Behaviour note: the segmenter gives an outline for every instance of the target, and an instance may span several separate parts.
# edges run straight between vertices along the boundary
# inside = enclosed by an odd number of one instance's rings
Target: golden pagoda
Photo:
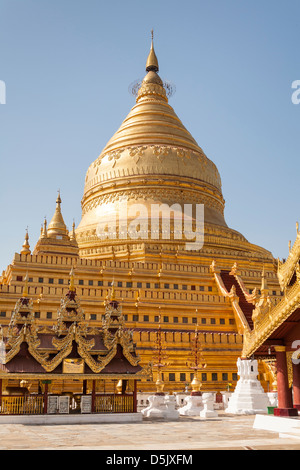
[[[50,327],[56,321],[60,300],[68,288],[70,268],[76,269],[75,285],[87,320],[96,328],[101,327],[106,302],[113,282],[115,299],[122,302],[122,313],[126,328],[133,330],[133,338],[140,356],[142,368],[152,360],[160,315],[156,312],[161,311],[161,335],[167,350],[168,362],[163,371],[164,391],[184,390],[185,384],[191,382],[194,376],[187,364],[193,345],[195,325],[206,368],[199,377],[203,391],[226,389],[228,383],[237,381],[236,362],[242,351],[243,335],[249,333],[253,327],[252,314],[260,295],[262,270],[268,290],[268,301],[275,305],[282,297],[276,273],[277,264],[269,251],[251,243],[239,232],[227,226],[224,216],[225,203],[218,170],[185,127],[169,103],[168,89],[158,74],[159,66],[152,38],[150,51],[146,63],[146,74],[136,94],[136,102],[117,131],[104,147],[100,155],[87,169],[82,203],[82,218],[77,228],[67,229],[61,210],[62,201],[60,192],[57,199],[55,213],[50,223],[44,222],[39,239],[33,251],[29,249],[28,237],[0,279],[0,308],[2,325],[8,324],[16,302],[22,292],[24,278],[28,272],[28,289],[37,321]],[[197,228],[197,206],[204,207],[204,237],[201,247],[190,246],[188,233],[178,231],[184,219],[188,221],[193,235]],[[155,391],[155,384],[144,378],[137,387],[144,391]],[[152,209],[157,209],[160,216],[153,227]],[[186,207],[192,208],[186,219]]]

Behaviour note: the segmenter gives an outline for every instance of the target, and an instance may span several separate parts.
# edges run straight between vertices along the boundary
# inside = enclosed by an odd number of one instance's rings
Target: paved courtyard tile
[[[122,423],[51,425],[37,425],[5,424],[1,425],[0,434],[0,450],[100,450],[113,451],[130,450],[134,451],[151,450],[183,451],[208,450],[300,450],[300,440],[291,438],[280,438],[278,433],[253,429],[254,416],[228,416],[224,415],[213,419],[192,418],[182,417],[177,421],[144,421],[140,423]]]

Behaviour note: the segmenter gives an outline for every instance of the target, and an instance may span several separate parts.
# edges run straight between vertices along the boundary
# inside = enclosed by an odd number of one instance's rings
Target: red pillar
[[[47,414],[48,408],[48,384],[46,381],[45,385],[44,394],[44,414]]]
[[[136,413],[137,411],[137,380],[134,380],[134,384],[133,401],[133,412]]]
[[[296,408],[299,412],[300,410],[300,364],[294,364],[293,362],[293,382],[294,402],[294,408]]]
[[[277,366],[277,377],[278,399],[278,407],[274,409],[274,416],[298,416],[298,411],[293,406],[291,395],[288,384],[288,373],[286,355],[286,350],[285,346],[275,346]]]
[[[96,380],[93,380],[92,383],[92,397],[91,412],[94,413],[95,411],[95,402],[96,386]]]

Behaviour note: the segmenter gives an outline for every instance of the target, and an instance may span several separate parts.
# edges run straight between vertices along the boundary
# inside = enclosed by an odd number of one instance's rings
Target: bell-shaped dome
[[[86,175],[84,193],[82,201],[82,220],[76,231],[76,235],[81,257],[101,257],[105,250],[111,250],[113,245],[123,247],[136,242],[122,236],[120,241],[118,229],[106,239],[99,237],[98,228],[114,220],[122,218],[123,214],[119,204],[125,201],[127,209],[137,205],[150,210],[155,204],[166,205],[174,207],[173,220],[181,218],[181,210],[187,205],[204,205],[204,217],[205,233],[209,235],[206,244],[221,245],[232,245],[232,239],[239,240],[243,243],[248,243],[242,235],[228,227],[224,219],[224,201],[222,193],[220,176],[217,167],[205,154],[183,124],[168,101],[167,93],[163,82],[158,74],[159,67],[152,40],[151,47],[146,66],[146,75],[138,91],[135,104],[117,131],[109,141],[99,156],[90,166]],[[151,237],[144,224],[144,231],[138,239],[142,242],[151,245]],[[174,245],[174,232],[169,241],[169,246]],[[156,241],[156,249],[160,242]]]
[[[148,72],[143,81],[137,95],[136,104],[123,122],[119,129],[109,141],[98,158],[90,167],[87,172],[83,203],[84,208],[90,194],[98,190],[102,185],[112,181],[119,183],[121,178],[144,176],[162,177],[167,185],[174,186],[174,177],[178,186],[178,178],[184,178],[188,180],[190,185],[194,187],[200,184],[206,195],[212,194],[215,203],[211,202],[210,206],[215,206],[216,212],[215,222],[225,226],[223,215],[224,203],[221,190],[221,181],[219,173],[214,163],[208,159],[195,140],[184,126],[168,102],[167,94],[162,81],[158,74],[158,64],[152,42],[146,68]]]

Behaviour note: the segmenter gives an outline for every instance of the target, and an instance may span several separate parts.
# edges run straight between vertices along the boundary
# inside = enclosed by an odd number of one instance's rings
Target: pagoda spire
[[[75,221],[73,220],[72,228],[72,232],[70,234],[70,240],[75,241],[76,241],[76,237],[75,226]]]
[[[29,240],[28,227],[26,230],[25,239],[23,244],[22,249],[20,253],[26,255],[31,254],[30,246],[29,244]]]
[[[47,238],[47,220],[45,216],[44,220],[42,232],[42,236],[43,238]]]
[[[154,36],[153,29],[151,31],[151,45],[150,52],[147,59],[146,66],[146,70],[147,72],[151,71],[158,72],[159,70],[158,60],[154,50],[153,37]]]
[[[65,238],[67,234],[67,228],[64,221],[61,210],[61,206],[62,200],[61,201],[60,189],[58,192],[58,196],[56,200],[56,208],[55,213],[51,221],[48,226],[47,235],[49,237],[53,237],[62,236]]]

